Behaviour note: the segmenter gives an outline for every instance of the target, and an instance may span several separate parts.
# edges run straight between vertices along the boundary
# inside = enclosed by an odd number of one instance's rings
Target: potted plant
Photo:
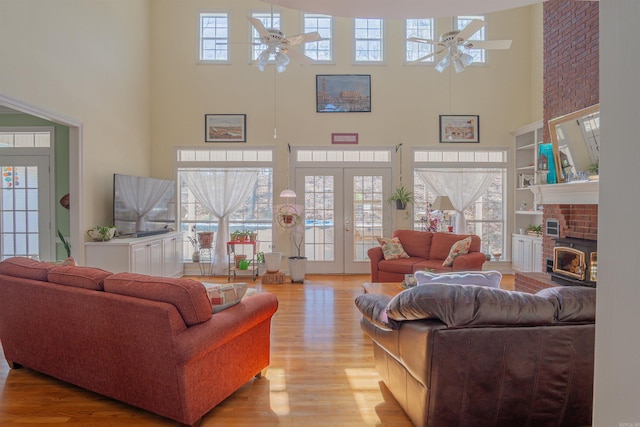
[[[65,238],[59,229],[57,232],[58,236],[62,243],[64,247],[67,257],[63,262],[63,265],[77,265],[75,260],[71,255],[71,246],[69,241],[65,239]]]
[[[303,240],[304,242],[304,228],[300,227],[293,227],[291,234],[291,239],[297,251],[297,256],[290,256],[288,259],[290,278],[292,283],[304,283],[304,279],[306,272],[307,258],[301,255]]]
[[[405,186],[401,184],[395,191],[391,197],[387,200],[389,204],[396,203],[396,209],[401,210],[405,210],[408,203],[414,203],[414,197],[413,192],[408,190]]]
[[[189,234],[188,238],[193,248],[192,257],[192,262],[196,263],[200,262],[200,254],[198,246],[198,241],[196,237]],[[191,230],[195,235],[195,226],[193,226]]]
[[[116,230],[115,226],[109,225],[111,226],[97,226],[87,231],[87,233],[90,237],[96,241],[107,241],[112,239],[116,235]]]
[[[542,225],[536,225],[530,224],[527,228],[526,230],[528,235],[532,236],[539,237],[542,235]]]

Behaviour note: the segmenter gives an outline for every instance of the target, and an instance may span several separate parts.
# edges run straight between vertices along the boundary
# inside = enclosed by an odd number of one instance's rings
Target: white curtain
[[[217,170],[184,170],[180,172],[180,176],[197,201],[218,220],[218,228],[215,236],[214,263],[213,270],[215,274],[222,274],[226,265],[226,243],[229,237],[229,226],[228,219],[230,215],[241,207],[248,196],[254,189],[257,181],[259,171],[255,169],[221,169]]]
[[[432,192],[439,196],[448,196],[452,204],[456,211],[456,220],[455,233],[466,233],[466,220],[464,216],[464,211],[481,196],[484,191],[491,185],[497,176],[501,173],[500,169],[493,168],[489,169],[450,169],[445,168],[441,169],[416,170],[417,175],[421,178]]]
[[[145,216],[160,202],[172,198],[175,190],[175,182],[170,180],[150,179],[143,179],[136,176],[122,175],[118,175],[115,181],[115,189],[123,203],[127,208],[136,212],[138,216],[136,223],[136,231],[146,231],[146,225]]]

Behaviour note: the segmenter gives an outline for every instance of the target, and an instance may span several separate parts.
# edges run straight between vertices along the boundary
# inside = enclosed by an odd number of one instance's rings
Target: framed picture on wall
[[[440,143],[479,143],[479,115],[440,115]]]
[[[205,117],[205,142],[246,142],[246,114],[207,114]]]
[[[316,111],[324,113],[357,112],[371,112],[371,75],[355,75],[316,75]]]

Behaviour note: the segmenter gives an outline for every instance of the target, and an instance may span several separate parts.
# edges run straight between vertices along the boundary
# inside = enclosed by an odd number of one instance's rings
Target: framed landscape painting
[[[479,143],[479,115],[440,115],[440,143]]]
[[[205,117],[205,142],[246,142],[246,114],[207,114]]]
[[[371,112],[371,75],[316,75],[316,111],[324,113],[355,112]]]

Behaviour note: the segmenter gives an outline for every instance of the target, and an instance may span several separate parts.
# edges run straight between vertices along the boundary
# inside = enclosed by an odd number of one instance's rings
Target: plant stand
[[[257,248],[258,241],[227,241],[228,267],[228,280],[230,283],[232,275],[235,280],[237,270],[238,271],[251,271],[252,276],[252,280],[255,281],[258,275]],[[248,270],[241,270],[236,264],[236,245],[247,245],[251,246],[252,251],[251,258],[251,268]]]

